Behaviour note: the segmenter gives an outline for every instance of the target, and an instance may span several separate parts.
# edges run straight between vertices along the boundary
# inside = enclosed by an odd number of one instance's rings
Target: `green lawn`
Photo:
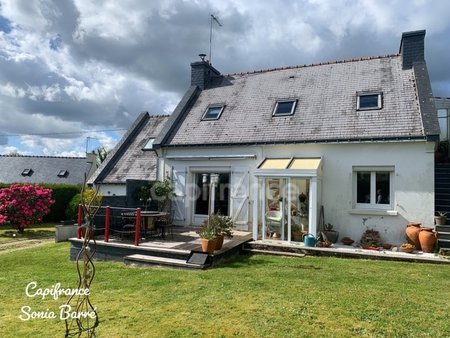
[[[99,337],[329,337],[367,336],[372,337],[450,337],[450,265],[440,265],[314,257],[299,258],[263,256],[243,256],[229,264],[206,271],[191,271],[126,267],[122,263],[96,262],[97,274],[92,286],[91,299],[100,316]],[[75,265],[68,260],[69,247],[67,243],[50,244],[0,255],[0,337],[62,337],[64,333],[64,322],[58,319],[21,321],[18,317],[22,306],[30,306],[35,311],[58,311],[58,306],[64,304],[65,299],[49,299],[41,300],[26,297],[24,290],[29,282],[36,281],[39,287],[49,288],[58,281],[64,288],[75,288],[77,279]]]
[[[13,242],[21,240],[34,239],[49,237],[53,237],[55,234],[55,223],[44,223],[40,224],[31,225],[24,229],[24,233],[20,233],[9,225],[0,225],[0,244],[8,242]]]

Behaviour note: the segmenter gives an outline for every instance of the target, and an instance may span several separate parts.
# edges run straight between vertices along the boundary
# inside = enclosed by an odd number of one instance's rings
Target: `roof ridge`
[[[57,156],[33,155],[11,154],[13,155],[4,154],[0,154],[0,157],[18,157],[37,158],[53,158],[72,159],[86,159],[86,157],[75,157]]]
[[[171,115],[169,114],[164,114],[150,115],[149,113],[149,117],[152,118],[164,117],[168,117]]]
[[[299,65],[273,68],[257,70],[244,72],[240,72],[225,74],[223,75],[224,77],[236,75],[242,75],[262,73],[274,71],[293,69],[297,69],[317,66],[330,65],[335,64],[355,62],[386,58],[397,57],[401,55],[398,53],[396,54],[390,54],[377,56],[373,56],[357,58],[348,59],[331,61],[316,63]]]

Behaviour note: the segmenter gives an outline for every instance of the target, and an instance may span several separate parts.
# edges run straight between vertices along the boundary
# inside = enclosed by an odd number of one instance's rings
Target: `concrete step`
[[[161,266],[177,268],[186,269],[190,269],[201,270],[206,268],[210,265],[200,265],[188,263],[187,264],[186,260],[171,258],[154,256],[137,254],[135,254],[124,257],[124,263],[127,265],[150,266]]]
[[[439,239],[438,237],[438,244],[439,248],[450,249],[450,240],[444,239]]]
[[[438,232],[450,233],[450,225],[435,225],[435,230]]]
[[[450,232],[438,232],[438,239],[445,240],[450,240]]]
[[[267,255],[289,256],[296,257],[304,257],[307,255],[303,254],[296,253],[290,252],[286,252],[274,251],[270,250],[256,249],[248,248],[244,247],[243,250],[244,252],[251,253]]]

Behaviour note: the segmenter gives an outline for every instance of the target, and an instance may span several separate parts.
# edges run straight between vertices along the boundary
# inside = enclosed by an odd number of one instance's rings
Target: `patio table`
[[[156,222],[159,218],[168,216],[168,212],[150,211],[142,211],[140,212],[141,220],[141,227],[144,231],[144,235],[145,234],[149,231],[153,231],[158,229],[157,228],[155,224]],[[121,213],[121,216],[128,218],[134,218],[135,220],[136,215],[136,211],[132,211],[130,212],[125,212]],[[162,236],[164,237],[165,233],[165,229],[162,229]]]

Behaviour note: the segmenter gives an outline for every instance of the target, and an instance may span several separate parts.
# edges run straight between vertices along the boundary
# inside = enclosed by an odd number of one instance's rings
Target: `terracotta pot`
[[[405,232],[408,242],[416,247],[417,250],[421,250],[421,245],[419,240],[420,224],[421,223],[409,223],[406,227]]]
[[[419,234],[419,238],[421,246],[423,252],[428,253],[432,253],[434,249],[434,247],[436,243],[436,235],[431,228],[422,228]]]
[[[220,250],[222,248],[224,241],[224,236],[222,235],[220,235],[216,237],[215,251],[216,250]]]
[[[302,232],[295,232],[293,235],[293,240],[296,241],[300,241],[302,240],[302,236],[303,236]]]
[[[202,238],[201,239],[201,243],[202,251],[207,253],[211,256],[214,252],[216,243],[216,240],[210,240]]]

